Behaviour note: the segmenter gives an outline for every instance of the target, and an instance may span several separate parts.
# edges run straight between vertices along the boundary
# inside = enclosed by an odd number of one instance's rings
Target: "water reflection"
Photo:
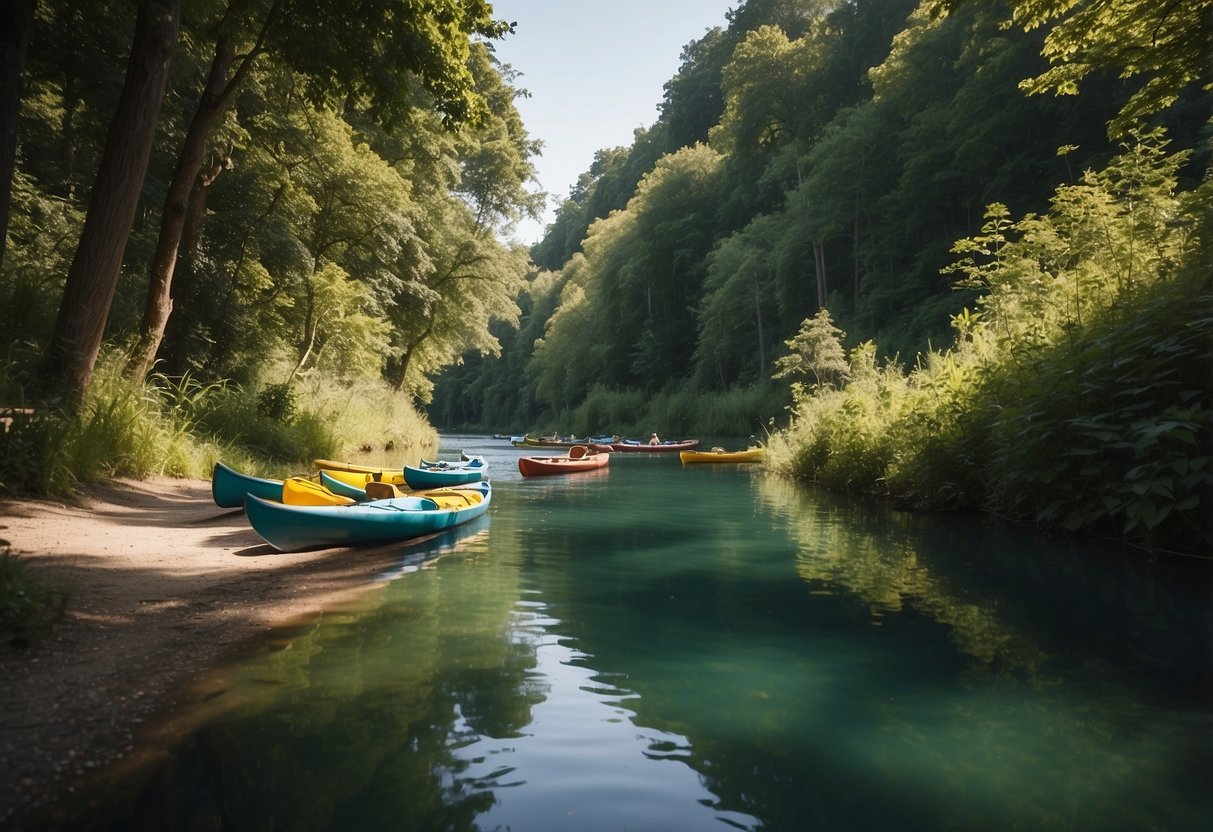
[[[131,783],[132,797],[95,824],[101,828],[562,830],[843,829],[1196,829],[1213,809],[1205,778],[1213,763],[1207,571],[1185,576],[1109,549],[1054,544],[959,517],[924,518],[806,492],[750,469],[679,465],[675,459],[627,460],[600,476],[521,480],[514,451],[460,437],[453,446],[489,456],[495,487],[490,519],[407,550],[360,606],[331,612],[219,673],[191,712],[201,727],[170,754],[150,783]]]
[[[722,822],[741,829],[758,828],[756,818],[721,809],[715,797],[685,763],[692,757],[689,741],[681,735],[637,724],[634,708],[639,694],[623,685],[625,675],[595,671],[592,656],[575,648],[572,640],[559,634],[560,621],[550,616],[544,603],[532,601],[520,604],[514,615],[513,637],[532,645],[537,662],[531,676],[532,690],[542,690],[542,698],[531,709],[531,719],[520,737],[500,737],[481,733],[477,739],[458,749],[457,756],[468,765],[461,776],[447,786],[458,799],[489,792],[492,801],[477,820],[480,829],[555,829],[606,830],[632,829],[701,830]]]
[[[947,806],[950,820],[962,827],[988,826],[990,809],[1000,805],[1012,828],[1198,829],[1211,805],[1199,783],[1213,758],[1213,720],[1210,716],[1209,574],[1186,564],[1153,562],[1136,553],[1064,541],[1031,541],[1026,535],[968,518],[916,517],[806,493],[781,480],[763,479],[756,492],[761,503],[786,522],[797,543],[796,569],[814,594],[858,599],[867,607],[867,625],[893,627],[918,666],[886,672],[880,685],[861,684],[870,712],[850,727],[842,755],[860,770],[886,773],[913,792],[897,797],[898,803]],[[922,629],[921,620],[942,628],[962,665],[951,679],[930,673],[931,655],[943,666],[949,658],[907,630]]]

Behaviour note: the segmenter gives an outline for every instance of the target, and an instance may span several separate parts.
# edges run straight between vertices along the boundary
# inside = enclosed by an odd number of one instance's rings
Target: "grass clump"
[[[76,483],[119,477],[141,479],[153,476],[209,478],[214,462],[221,459],[252,475],[279,476],[310,471],[314,458],[350,458],[359,454],[395,452],[398,457],[437,445],[437,435],[407,398],[374,381],[351,382],[320,377],[252,390],[224,382],[202,383],[188,375],[174,379],[158,373],[139,383],[124,375],[125,355],[116,350],[103,354],[86,395],[74,406],[10,407],[7,430],[0,431],[0,493],[67,495]],[[0,361],[0,402],[27,402],[21,366]]]
[[[54,584],[33,573],[28,564],[12,554],[8,541],[0,540],[0,647],[6,650],[27,647],[49,634],[64,615],[71,593],[66,587]]]

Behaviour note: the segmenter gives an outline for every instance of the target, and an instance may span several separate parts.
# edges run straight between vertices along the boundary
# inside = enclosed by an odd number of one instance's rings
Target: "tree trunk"
[[[15,154],[17,142],[17,124],[20,107],[21,83],[26,51],[32,29],[36,0],[9,0],[0,14],[0,265],[3,264],[10,213],[12,181],[15,169]]]
[[[193,254],[200,242],[205,211],[209,190],[223,170],[231,168],[230,159],[213,164],[208,170],[199,172],[191,192],[183,227],[179,253],[180,257],[187,258]]]
[[[221,37],[217,43],[211,71],[186,135],[176,168],[165,197],[158,240],[151,266],[148,292],[138,341],[127,369],[133,378],[142,379],[152,367],[172,308],[171,285],[192,192],[200,173],[211,128],[225,107],[233,87],[227,76],[235,58],[234,48],[227,39]]]
[[[765,350],[764,341],[764,332],[761,308],[761,299],[758,286],[759,285],[755,284],[756,321],[757,323],[758,347],[758,352],[760,367],[759,379],[765,379],[766,375]]]
[[[310,278],[306,282],[306,308],[303,337],[298,350],[299,356],[297,362],[288,377],[287,384],[291,383],[302,369],[311,355],[315,344],[319,328],[319,316],[316,309],[315,294],[313,284]],[[313,268],[313,276],[319,269],[320,265],[317,261]]]
[[[433,327],[432,319],[424,332],[419,333],[417,338],[405,348],[401,356],[401,365],[400,370],[393,388],[394,392],[401,392],[406,386],[408,372],[412,358],[416,350],[431,334]]]
[[[860,266],[859,262],[860,248],[860,221],[858,209],[853,219],[853,249],[852,253],[853,261],[853,305],[855,310],[858,311],[858,300],[860,284]]]
[[[824,248],[823,244],[815,237],[812,242],[815,266],[817,304],[819,308],[825,308],[828,294],[826,279]]]
[[[412,346],[404,351],[401,357],[401,365],[400,370],[393,388],[394,392],[399,392],[403,390],[405,385],[413,351]]]
[[[150,156],[160,108],[165,92],[170,62],[177,38],[181,0],[149,0],[140,4],[126,77],[114,120],[109,128],[80,241],[68,274],[48,358],[49,376],[70,390],[81,394],[88,386],[98,354]]]

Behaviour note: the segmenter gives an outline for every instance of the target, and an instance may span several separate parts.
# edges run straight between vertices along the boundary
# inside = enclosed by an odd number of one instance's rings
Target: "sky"
[[[522,74],[513,84],[530,92],[532,96],[514,101],[531,138],[543,141],[542,155],[534,160],[540,184],[531,189],[549,192],[548,207],[541,222],[520,223],[513,236],[528,245],[538,241],[580,174],[588,170],[598,149],[632,145],[634,129],[651,126],[658,117],[664,84],[679,71],[682,48],[714,26],[726,26],[725,12],[741,4],[738,0],[491,0],[494,18],[516,23],[515,33],[493,43],[498,59]]]

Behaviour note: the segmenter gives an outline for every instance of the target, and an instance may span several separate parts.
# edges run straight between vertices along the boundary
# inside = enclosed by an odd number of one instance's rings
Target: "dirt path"
[[[73,593],[67,616],[50,639],[31,649],[0,653],[0,830],[34,828],[42,818],[53,817],[88,780],[132,751],[137,733],[157,714],[173,708],[177,693],[237,646],[273,627],[307,616],[369,586],[368,578],[396,556],[390,549],[336,549],[290,554],[275,553],[249,526],[242,512],[217,508],[211,500],[209,481],[159,479],[90,486],[74,501],[0,501],[0,538],[10,541],[13,553],[54,579],[68,581]]]

